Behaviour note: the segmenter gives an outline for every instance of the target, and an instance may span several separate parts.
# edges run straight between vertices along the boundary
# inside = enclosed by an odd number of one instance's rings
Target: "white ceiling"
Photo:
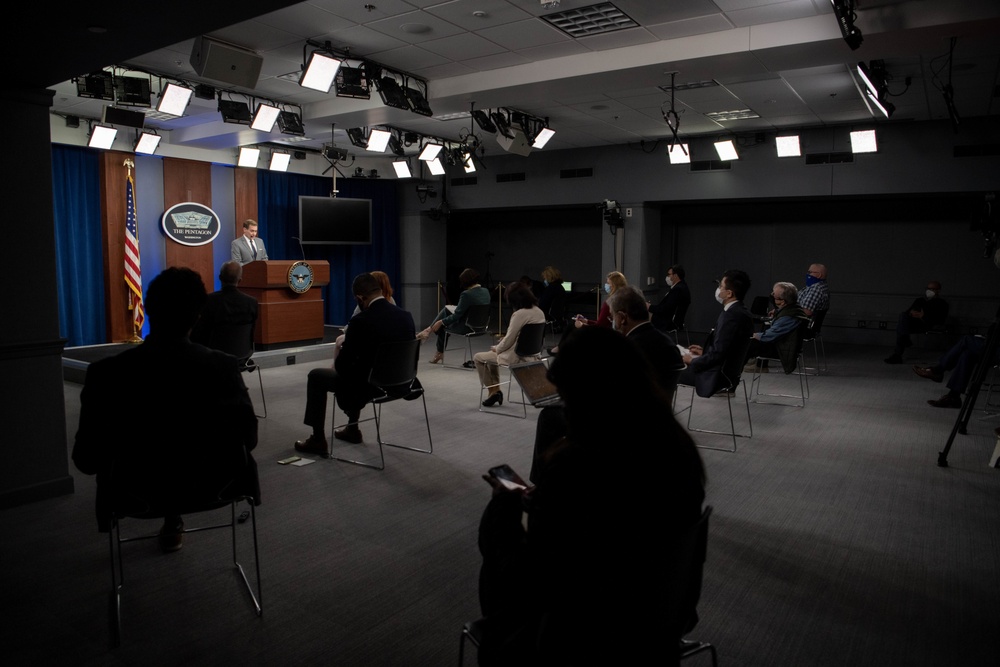
[[[308,140],[295,146],[317,149],[331,140],[331,124],[336,124],[336,143],[348,148],[347,127],[385,125],[455,140],[470,129],[470,119],[441,120],[436,117],[476,108],[511,107],[548,119],[556,134],[546,150],[661,140],[671,136],[661,112],[670,105],[669,72],[677,71],[677,84],[714,79],[720,86],[676,92],[681,137],[871,122],[875,118],[860,95],[850,68],[860,60],[885,59],[896,111],[890,122],[948,118],[940,88],[951,78],[957,110],[965,118],[1000,114],[1000,3],[995,0],[859,0],[858,23],[865,43],[855,52],[844,43],[828,0],[614,0],[614,4],[637,22],[639,27],[575,40],[540,19],[540,15],[594,4],[583,0],[563,0],[558,10],[543,9],[537,0],[312,0],[206,32],[211,36],[251,50],[264,58],[259,82],[252,95],[302,107]],[[384,106],[374,90],[371,101],[353,100],[310,91],[279,77],[300,70],[307,38],[427,79],[434,119]],[[173,144],[212,149],[289,139],[276,132],[269,135],[221,121],[214,101],[194,100],[185,117],[169,121],[146,120]],[[197,77],[189,62],[194,36],[207,29],[205,22],[160,6],[151,16],[170,23],[172,34],[191,34],[192,38],[140,55],[104,65],[122,65],[233,90],[232,86]],[[102,103],[78,97],[73,83],[57,84],[53,112],[100,119]],[[750,108],[758,119],[716,123],[705,113]],[[957,38],[950,70],[947,58],[952,37]],[[488,151],[501,150],[488,140]]]

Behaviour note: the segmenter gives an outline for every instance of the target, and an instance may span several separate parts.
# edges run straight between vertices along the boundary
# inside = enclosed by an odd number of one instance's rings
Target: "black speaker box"
[[[258,80],[263,60],[262,57],[251,51],[204,36],[195,39],[190,60],[191,65],[199,75],[225,83],[246,88],[254,88]]]
[[[144,128],[145,113],[128,110],[106,105],[104,108],[102,116],[102,122],[118,126],[119,125],[138,128]]]

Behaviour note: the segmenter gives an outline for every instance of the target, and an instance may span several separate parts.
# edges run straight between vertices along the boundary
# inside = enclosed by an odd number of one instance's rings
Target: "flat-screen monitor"
[[[371,199],[357,199],[305,196],[299,196],[299,236],[302,244],[372,244]]]

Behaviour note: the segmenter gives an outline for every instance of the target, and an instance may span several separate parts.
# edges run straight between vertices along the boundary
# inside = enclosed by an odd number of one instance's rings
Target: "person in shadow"
[[[665,572],[682,534],[698,522],[704,497],[704,468],[692,439],[673,419],[670,403],[654,382],[645,359],[623,336],[604,328],[586,327],[567,338],[549,373],[565,404],[566,435],[548,447],[537,472],[537,485],[510,491],[493,475],[483,475],[494,491],[480,522],[479,545],[483,560],[480,576],[480,600],[487,627],[479,652],[480,665],[602,664],[612,658],[615,665],[648,663],[648,647],[635,636],[637,620],[655,629],[668,648],[696,623],[693,599],[673,628],[665,617],[665,602],[670,596]],[[642,424],[655,414],[658,424],[655,436],[643,433]],[[657,653],[665,664],[676,664],[677,653],[668,649]]]
[[[479,283],[480,274],[475,270],[470,268],[465,268],[460,275],[459,280],[462,290],[457,303],[454,307],[447,306],[440,311],[430,326],[416,334],[422,341],[428,339],[432,333],[436,335],[436,353],[428,362],[432,363],[442,363],[447,333],[465,334],[471,331],[464,324],[464,319],[469,308],[475,305],[486,305],[490,303],[490,295],[488,290]]]

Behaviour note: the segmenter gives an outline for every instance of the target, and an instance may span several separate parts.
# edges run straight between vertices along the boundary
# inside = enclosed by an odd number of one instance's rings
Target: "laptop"
[[[523,390],[527,398],[532,405],[539,408],[554,405],[561,405],[562,401],[554,384],[547,377],[547,364],[543,361],[534,361],[511,366],[510,370]]]

